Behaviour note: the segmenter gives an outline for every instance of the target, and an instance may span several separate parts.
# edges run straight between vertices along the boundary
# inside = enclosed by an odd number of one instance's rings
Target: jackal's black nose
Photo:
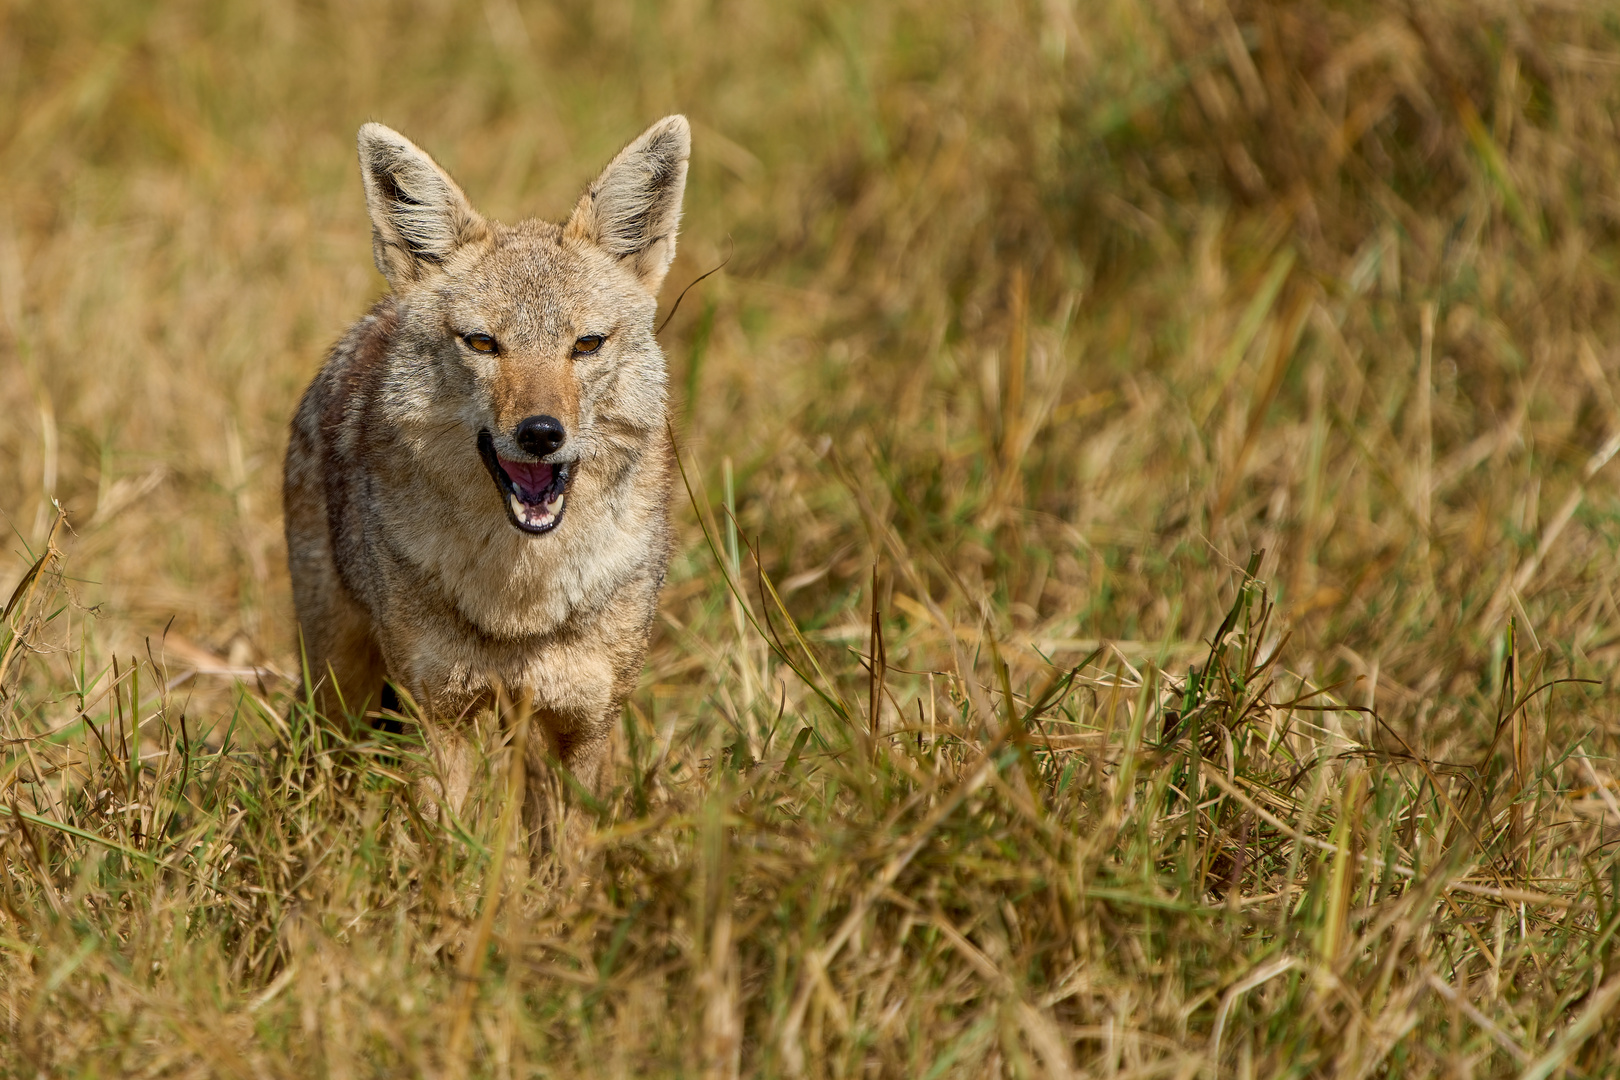
[[[559,420],[549,415],[538,415],[525,418],[518,426],[515,435],[516,442],[525,451],[538,457],[547,455],[558,449],[566,439],[565,429]]]

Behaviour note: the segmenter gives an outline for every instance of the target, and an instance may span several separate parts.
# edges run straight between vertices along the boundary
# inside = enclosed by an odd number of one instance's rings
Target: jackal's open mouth
[[[556,527],[563,515],[566,497],[571,481],[570,463],[517,462],[501,458],[496,451],[491,433],[484,431],[478,435],[478,450],[502,496],[509,519],[517,529],[534,534],[545,533]]]

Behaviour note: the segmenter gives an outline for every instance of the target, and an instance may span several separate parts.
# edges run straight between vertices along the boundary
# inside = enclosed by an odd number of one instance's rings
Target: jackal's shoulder
[[[294,420],[294,439],[304,438],[313,449],[340,433],[346,420],[373,395],[380,381],[387,348],[397,326],[397,309],[394,297],[390,295],[379,300],[365,316],[353,324],[329,353],[322,367],[305,392]]]
[[[340,578],[357,594],[362,590],[353,573],[363,560],[363,524],[356,512],[366,473],[362,436],[382,382],[388,346],[397,325],[397,307],[392,295],[380,299],[364,317],[355,323],[329,353],[322,368],[307,388],[293,421],[286,464],[286,499],[304,501],[316,514],[323,508],[328,540]]]

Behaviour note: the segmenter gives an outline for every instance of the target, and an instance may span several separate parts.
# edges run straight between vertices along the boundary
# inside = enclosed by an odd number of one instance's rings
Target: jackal
[[[647,649],[670,548],[668,509],[673,463],[666,421],[666,369],[653,326],[658,291],[673,258],[690,151],[689,123],[677,114],[653,125],[612,160],[561,225],[535,220],[506,225],[480,217],[453,179],[417,146],[388,127],[369,122],[359,130],[358,149],[376,264],[392,288],[333,348],[295,413],[285,465],[285,524],[294,599],[313,694],[332,716],[376,709],[390,684],[405,690],[421,709],[453,809],[464,799],[473,762],[470,717],[491,703],[497,687],[531,700],[535,738],[528,739],[529,815],[545,815],[540,792],[549,754],[589,789],[597,785],[613,721],[637,680]]]

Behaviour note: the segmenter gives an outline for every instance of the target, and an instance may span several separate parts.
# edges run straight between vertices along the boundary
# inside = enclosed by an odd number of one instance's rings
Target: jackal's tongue
[[[545,493],[553,481],[554,469],[552,465],[544,463],[528,463],[511,461],[501,458],[499,462],[501,468],[512,481],[521,500],[527,503],[538,504],[545,500]]]

